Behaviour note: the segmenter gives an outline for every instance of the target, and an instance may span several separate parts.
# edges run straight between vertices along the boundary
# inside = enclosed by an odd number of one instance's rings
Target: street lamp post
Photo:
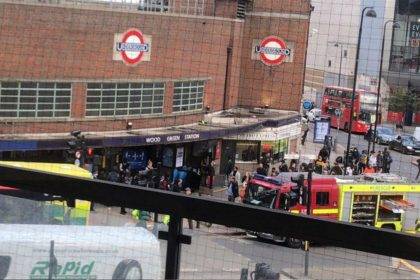
[[[338,42],[333,46],[338,47],[340,46],[340,62],[339,69],[338,86],[342,85],[341,84],[341,79],[342,71],[342,67],[343,51],[343,45],[338,43]]]
[[[386,28],[389,23],[393,23],[393,28],[398,28],[401,26],[394,20],[389,20],[385,22],[383,30],[382,46],[381,51],[380,66],[379,73],[379,77],[377,94],[376,107],[375,116],[375,120],[373,136],[373,144],[372,151],[375,152],[375,143],[377,132],[377,127],[379,115],[379,106],[381,90],[381,84],[382,74],[383,64],[384,48],[385,42]]]
[[[366,14],[367,18],[368,17],[376,18],[376,13],[373,9],[373,7],[365,7],[362,11],[358,37],[358,41],[357,45],[356,54],[355,67],[354,72],[353,87],[351,103],[351,107],[350,118],[348,129],[348,134],[346,154],[344,169],[344,172],[346,172],[349,161],[350,147],[352,129],[352,125],[354,110],[355,93],[357,84],[357,77],[359,61],[360,49],[361,38],[363,25],[364,15],[365,17],[365,11],[368,10]]]

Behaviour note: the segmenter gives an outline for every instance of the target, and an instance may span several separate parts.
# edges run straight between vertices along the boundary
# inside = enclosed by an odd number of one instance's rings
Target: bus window
[[[335,113],[335,108],[329,107],[327,110],[327,114],[332,115],[336,114]]]
[[[323,206],[329,205],[329,192],[317,192],[316,195],[316,205]]]

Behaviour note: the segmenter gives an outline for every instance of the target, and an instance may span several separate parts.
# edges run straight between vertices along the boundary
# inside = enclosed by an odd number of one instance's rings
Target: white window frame
[[[165,94],[165,82],[150,82],[128,83],[120,82],[118,83],[87,83],[86,105],[85,116],[89,118],[106,117],[138,116],[163,115]],[[89,108],[89,105],[96,105],[93,107]]]
[[[179,113],[186,112],[199,111],[203,110],[204,98],[205,92],[204,88],[206,83],[202,80],[197,80],[195,81],[180,81],[174,82],[174,86],[173,99],[172,109],[173,113]]]
[[[72,84],[68,82],[53,82],[23,81],[0,81],[0,118],[13,119],[29,119],[34,118],[38,119],[49,118],[69,118],[71,115],[72,91]],[[34,94],[26,96],[24,94],[25,91],[34,91]],[[15,112],[14,116],[2,115],[6,112]],[[32,83],[36,85],[33,87],[27,87],[25,83]],[[13,87],[4,87],[9,83],[18,85]],[[24,105],[34,107],[29,109],[20,108]],[[34,100],[30,102],[23,102],[25,98]],[[61,105],[67,105],[65,109],[57,108]],[[15,94],[7,94],[6,91],[15,91]],[[7,98],[16,98],[16,101],[8,101]],[[43,104],[47,105],[48,104],[50,108],[41,108]],[[5,105],[9,105],[7,109],[1,108]],[[42,87],[45,84],[51,85],[47,87]],[[52,92],[49,94],[45,95],[46,92]],[[44,102],[48,99],[51,99],[51,101]],[[57,85],[65,85],[63,87]],[[45,115],[49,113],[52,115]],[[41,100],[45,100],[42,103]]]

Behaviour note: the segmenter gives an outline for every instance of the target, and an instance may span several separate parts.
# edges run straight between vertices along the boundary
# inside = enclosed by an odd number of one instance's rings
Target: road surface
[[[391,167],[391,172],[410,179],[415,181],[418,171],[418,167],[414,164],[419,156],[409,155],[403,154],[395,151],[391,151],[391,156],[393,160]],[[351,146],[357,147],[360,152],[368,149],[368,141],[364,140],[363,135],[351,134]],[[332,136],[337,139],[337,144],[342,145],[346,149],[347,145],[348,133],[340,130],[332,129],[331,132]],[[381,150],[382,151],[388,146],[384,145],[375,144],[375,151]],[[311,128],[313,132],[313,125]]]
[[[299,279],[303,278],[305,252],[300,249],[292,249],[280,244],[269,241],[259,240],[247,237],[244,231],[219,225],[206,226],[201,224],[200,229],[195,228],[191,231],[187,225],[187,221],[184,221],[184,234],[192,236],[192,245],[182,245],[181,262],[181,279],[240,279],[241,269],[248,269],[248,276],[254,269],[256,263],[266,263],[270,265],[273,271],[280,273],[280,279]],[[309,261],[309,272],[308,279],[344,278],[395,279],[417,279],[417,275],[401,269],[397,274],[390,267],[391,259],[387,257],[334,247],[322,246],[314,246],[310,248]],[[134,222],[128,214],[124,216],[119,214],[119,208],[108,208],[98,205],[96,211],[91,215],[90,223],[100,225],[126,226]],[[164,276],[164,269],[166,250],[166,241],[161,240],[162,268],[162,279]],[[159,230],[167,230],[166,226],[160,223],[154,230],[151,222],[148,228],[155,233]]]

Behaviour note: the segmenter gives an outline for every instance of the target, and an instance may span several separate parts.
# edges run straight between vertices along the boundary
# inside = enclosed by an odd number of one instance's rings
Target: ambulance
[[[19,224],[0,224],[0,279],[75,279],[79,280],[98,279],[161,279],[161,258],[159,242],[153,234],[145,229],[140,227],[79,226],[75,225],[41,225]]]
[[[37,221],[33,216],[32,219],[37,224],[42,222],[60,224],[67,224],[84,225],[88,224],[89,214],[91,203],[88,201],[75,199],[75,200],[62,199],[60,196],[56,196],[31,192],[19,189],[19,186],[0,186],[0,203],[6,198],[2,195],[24,198],[19,202],[23,204],[29,209],[37,209]],[[55,174],[70,176],[89,179],[93,178],[92,174],[88,171],[73,164],[51,163],[30,162],[0,161],[0,165],[20,168],[37,171],[47,172]],[[6,211],[11,215],[24,211],[22,205],[16,204],[14,208],[9,202],[7,210],[5,203],[0,204],[0,210]],[[7,219],[4,216],[0,218],[0,223]],[[42,210],[43,217],[39,214]],[[25,220],[23,223],[31,221]]]

